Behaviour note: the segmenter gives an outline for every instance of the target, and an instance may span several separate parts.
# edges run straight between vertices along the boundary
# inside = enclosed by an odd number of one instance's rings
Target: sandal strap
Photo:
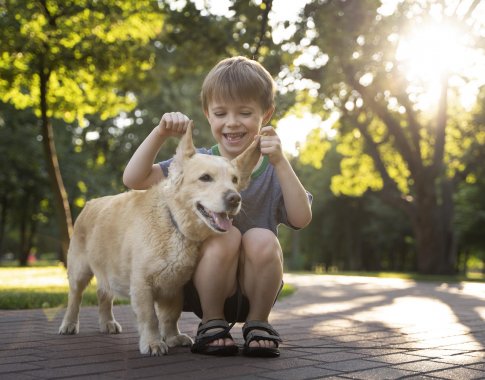
[[[208,330],[211,330],[217,328],[227,329],[230,327],[229,326],[228,322],[222,319],[212,319],[214,320],[210,320],[205,323],[200,323],[198,327],[197,334],[197,335],[201,334],[205,334]]]
[[[243,327],[243,336],[247,343],[256,340],[267,340],[272,341],[276,343],[283,342],[279,334],[269,323],[261,321],[247,321]],[[264,331],[270,335],[263,334],[256,332],[259,331]]]
[[[215,320],[210,320],[205,323],[200,323],[197,332],[197,336],[195,337],[195,341],[194,346],[201,347],[217,339],[226,338],[232,338],[229,332],[233,325],[229,325],[225,320],[219,319],[213,319]],[[223,330],[216,332],[211,333],[210,331],[215,329],[223,329]]]

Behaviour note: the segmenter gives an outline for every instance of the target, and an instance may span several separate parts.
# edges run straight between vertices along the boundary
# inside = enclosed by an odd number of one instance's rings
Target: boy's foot
[[[282,341],[279,335],[269,323],[261,321],[247,321],[243,327],[243,334],[245,341],[243,352],[243,354],[247,356],[268,357],[278,357],[280,354],[278,347],[280,342]]]
[[[225,320],[219,319],[214,320],[210,320],[204,323],[200,323],[198,329],[194,344],[193,344],[190,352],[210,355],[225,356],[229,356],[237,354],[238,348],[235,344],[229,332],[231,327],[229,325]]]

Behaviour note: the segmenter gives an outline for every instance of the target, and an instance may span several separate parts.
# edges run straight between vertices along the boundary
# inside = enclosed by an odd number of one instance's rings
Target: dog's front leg
[[[157,308],[159,320],[160,332],[162,337],[169,347],[184,346],[191,346],[193,342],[189,336],[185,334],[181,334],[178,328],[178,321],[182,312],[183,302],[183,294],[182,291],[174,297],[168,298],[161,298],[157,299]]]
[[[139,334],[140,334],[139,347],[141,353],[153,356],[160,356],[168,353],[168,345],[162,341],[158,326],[158,319],[155,311],[153,295],[150,288],[145,286],[135,286],[137,285],[131,287],[131,303],[137,318]]]

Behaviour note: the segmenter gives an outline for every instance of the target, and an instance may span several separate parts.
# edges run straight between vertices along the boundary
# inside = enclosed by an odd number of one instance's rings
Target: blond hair
[[[264,113],[274,106],[275,84],[273,79],[267,70],[258,62],[238,55],[237,57],[227,58],[219,62],[207,75],[202,86],[201,97],[202,105],[204,112],[208,112],[209,103],[213,101],[229,100],[232,101],[257,101],[261,106]]]

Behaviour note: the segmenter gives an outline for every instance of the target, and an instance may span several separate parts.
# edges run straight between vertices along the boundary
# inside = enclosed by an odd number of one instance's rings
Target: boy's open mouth
[[[245,132],[240,132],[238,133],[223,133],[224,138],[228,140],[229,142],[233,142],[241,140],[247,133]]]

